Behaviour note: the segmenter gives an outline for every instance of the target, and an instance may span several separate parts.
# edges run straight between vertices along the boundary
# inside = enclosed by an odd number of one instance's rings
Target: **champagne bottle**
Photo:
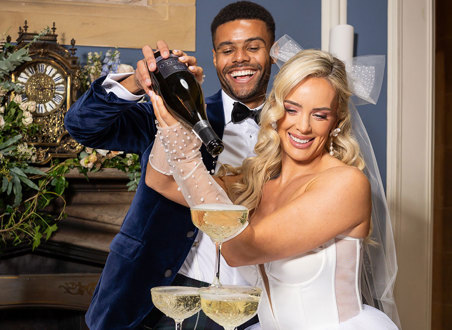
[[[177,56],[171,54],[169,58],[164,59],[158,51],[154,54],[156,60],[157,68],[154,72],[150,72],[153,88],[156,93],[162,97],[165,105],[172,115],[176,117],[191,128],[204,144],[207,150],[212,156],[216,156],[222,152],[224,148],[223,143],[214,131],[208,121],[205,109],[204,99],[201,87],[193,75],[185,64],[179,61]]]

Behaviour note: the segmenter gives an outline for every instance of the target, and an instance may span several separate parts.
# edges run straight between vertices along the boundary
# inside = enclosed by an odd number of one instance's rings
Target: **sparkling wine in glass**
[[[156,307],[167,316],[175,320],[175,329],[178,330],[182,329],[182,324],[183,320],[193,315],[199,311],[201,307],[200,302],[199,288],[180,286],[161,286],[152,288],[151,291],[152,300],[155,306]]]
[[[215,270],[215,275],[212,286],[222,286],[219,279],[220,273],[220,266],[221,246],[224,241],[238,235],[246,226],[248,218],[248,209],[241,205],[217,204],[201,204],[191,208],[191,215],[194,225],[209,236],[216,245],[217,247]]]
[[[238,326],[249,320],[256,315],[262,291],[261,289],[255,287],[239,286],[223,286],[221,287],[210,287],[200,289],[201,303],[201,307],[205,314],[214,321],[224,327],[225,330],[233,330]]]

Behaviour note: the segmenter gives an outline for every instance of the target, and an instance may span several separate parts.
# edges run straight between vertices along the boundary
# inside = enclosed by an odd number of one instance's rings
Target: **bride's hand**
[[[172,126],[178,123],[178,119],[177,121],[169,112],[165,106],[163,102],[162,98],[153,91],[150,91],[150,95],[152,104],[153,105],[154,113],[159,124],[162,127]]]

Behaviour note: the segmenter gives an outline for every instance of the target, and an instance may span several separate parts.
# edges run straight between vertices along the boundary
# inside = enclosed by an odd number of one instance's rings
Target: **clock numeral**
[[[19,75],[18,80],[19,82],[26,83],[28,81],[29,77],[25,72],[23,72]]]
[[[56,69],[54,67],[50,66],[48,66],[46,70],[46,74],[49,76],[52,76],[56,71]]]
[[[34,75],[36,72],[33,66],[29,65],[31,66],[29,66],[25,69],[25,73],[28,73],[28,76]]]
[[[40,114],[42,114],[46,112],[45,106],[42,104],[37,104],[36,107],[36,112]]]
[[[55,104],[51,101],[48,101],[45,105],[47,111],[49,112],[55,109],[56,108]]]
[[[46,65],[42,63],[38,63],[40,64],[37,64],[37,70],[39,73],[43,73],[46,72]]]
[[[63,96],[59,95],[60,94],[55,94],[53,98],[53,101],[57,104],[61,103],[63,99]]]
[[[63,79],[61,75],[59,74],[58,74],[54,77],[53,78],[54,82],[57,83]]]
[[[56,85],[55,87],[55,91],[58,93],[64,93],[65,89],[65,86],[60,84],[61,85]]]

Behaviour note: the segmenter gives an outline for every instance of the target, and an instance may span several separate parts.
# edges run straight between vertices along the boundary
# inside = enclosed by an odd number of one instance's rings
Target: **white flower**
[[[120,64],[118,67],[118,73],[125,73],[134,72],[134,68],[130,65],[126,64]]]
[[[91,163],[95,163],[97,161],[97,157],[96,154],[92,154],[88,156],[88,161]]]
[[[28,104],[28,111],[33,112],[35,112],[36,108],[36,102],[34,101],[29,101]]]
[[[17,146],[17,153],[27,158],[28,159],[32,159],[36,152],[36,148],[32,146],[30,147],[26,144],[28,143],[22,143]],[[36,155],[35,158],[36,160]]]
[[[85,151],[89,154],[91,154],[92,153],[94,149],[89,147],[85,147]]]
[[[91,169],[93,167],[94,163],[89,161],[88,156],[80,160],[80,162],[81,166],[86,168]]]
[[[95,148],[96,152],[105,157],[109,151],[110,150],[100,149],[96,149]]]
[[[33,119],[31,115],[30,116],[26,117],[28,116],[24,116],[22,119],[22,123],[26,126],[29,126],[33,121]],[[29,113],[28,111],[27,113]]]
[[[0,114],[3,114],[5,112],[5,108],[6,107],[2,106],[0,108]]]
[[[5,125],[5,121],[2,115],[0,115],[0,129],[4,129],[3,128]]]
[[[20,95],[16,95],[13,100],[14,102],[18,104],[22,103],[22,96]]]
[[[26,111],[27,111],[28,107],[28,102],[22,102],[24,103],[20,103],[19,106],[21,110]]]
[[[28,146],[26,143],[22,143],[17,146],[17,152],[20,154],[25,155],[29,153]]]

